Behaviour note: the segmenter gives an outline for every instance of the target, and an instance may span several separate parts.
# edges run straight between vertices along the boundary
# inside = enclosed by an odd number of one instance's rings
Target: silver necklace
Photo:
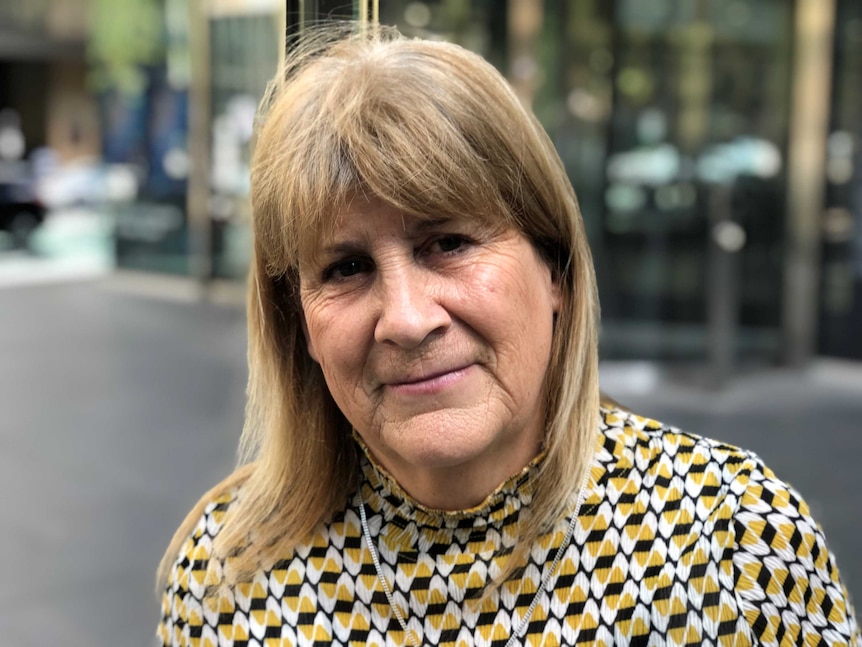
[[[586,495],[587,483],[591,471],[591,464],[587,469],[578,498],[563,540],[556,553],[550,568],[545,571],[540,584],[526,612],[518,625],[507,641],[506,647],[512,647],[526,628],[530,618],[538,604],[561,560],[564,553],[571,541],[580,509]],[[399,607],[395,604],[391,589],[383,573],[378,554],[371,537],[360,485],[358,492],[360,521],[364,537],[372,558],[373,564],[384,593],[395,617],[413,647],[421,647],[422,643],[413,631],[408,628],[406,620]]]

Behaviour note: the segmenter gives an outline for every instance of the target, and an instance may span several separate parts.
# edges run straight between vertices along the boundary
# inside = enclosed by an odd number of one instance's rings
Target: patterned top
[[[603,409],[601,429],[572,539],[516,644],[533,645],[843,645],[862,646],[854,614],[823,536],[798,493],[774,476],[755,455],[618,411]],[[519,512],[531,502],[536,462],[505,482],[481,507],[458,513],[432,512],[411,499],[378,467],[364,459],[362,492],[371,534],[385,576],[409,628],[424,645],[503,646],[530,606],[545,569],[551,566],[571,519],[563,519],[532,548],[525,568],[483,599],[484,584],[497,573],[516,541]],[[162,619],[157,632],[160,645],[222,646],[269,645],[411,645],[386,599],[361,530],[357,498],[314,534],[309,542],[266,572],[217,599],[204,599],[203,581],[211,544],[234,497],[230,494],[212,501],[177,559],[162,601]]]

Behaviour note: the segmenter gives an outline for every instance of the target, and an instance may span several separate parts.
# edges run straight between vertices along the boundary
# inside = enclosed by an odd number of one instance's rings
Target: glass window
[[[862,6],[856,0],[839,0],[837,7],[834,61],[833,98],[829,138],[827,142],[826,184],[826,207],[823,219],[823,243],[821,292],[820,351],[828,354],[862,359],[862,239],[862,87],[858,81],[862,76]]]

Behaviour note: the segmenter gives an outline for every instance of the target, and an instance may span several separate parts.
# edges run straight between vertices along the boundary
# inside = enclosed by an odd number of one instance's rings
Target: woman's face
[[[355,202],[339,219],[333,235],[325,239],[301,267],[301,299],[309,354],[321,367],[331,395],[379,463],[418,501],[433,508],[460,509],[480,503],[497,485],[528,463],[539,452],[543,435],[543,386],[550,355],[553,321],[560,299],[557,282],[528,240],[514,230],[493,230],[463,217],[430,222],[411,217],[378,200]]]

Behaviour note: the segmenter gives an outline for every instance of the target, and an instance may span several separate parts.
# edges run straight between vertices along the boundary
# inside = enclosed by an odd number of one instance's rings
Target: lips
[[[418,374],[409,374],[384,381],[384,386],[390,390],[403,395],[423,395],[434,394],[452,387],[466,376],[474,364],[467,363],[454,366],[450,368],[436,369]]]
[[[392,386],[409,385],[416,384],[442,378],[447,375],[462,371],[467,368],[470,364],[465,364],[450,368],[442,369],[414,376],[408,376],[401,379],[396,379],[385,382],[387,385]]]

